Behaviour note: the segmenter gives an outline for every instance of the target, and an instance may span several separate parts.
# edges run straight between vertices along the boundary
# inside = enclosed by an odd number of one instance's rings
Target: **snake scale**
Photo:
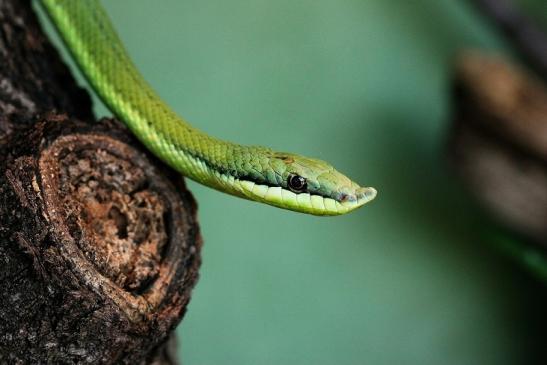
[[[130,58],[99,0],[40,0],[44,8],[57,29],[79,67],[97,94],[118,118],[122,120],[144,145],[158,157],[181,174],[202,184],[226,193],[290,210],[317,215],[340,215],[354,210],[375,198],[376,190],[370,187],[361,187],[326,162],[292,153],[278,152],[262,146],[246,146],[225,141],[210,136],[190,125],[180,117],[162,100],[141,75]]]

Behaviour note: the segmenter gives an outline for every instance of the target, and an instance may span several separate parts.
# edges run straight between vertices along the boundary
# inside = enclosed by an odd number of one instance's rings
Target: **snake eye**
[[[288,180],[288,188],[294,192],[300,192],[305,191],[307,187],[307,183],[305,178],[297,175],[289,175]]]

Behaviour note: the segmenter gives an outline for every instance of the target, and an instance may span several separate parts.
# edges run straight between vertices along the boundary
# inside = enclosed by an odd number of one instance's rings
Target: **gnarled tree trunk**
[[[196,216],[196,206],[182,179],[149,154],[117,120],[105,119],[94,122],[88,93],[78,87],[41,30],[28,0],[0,0],[0,166],[0,363],[84,363],[171,364],[176,362],[166,347],[172,330],[182,318],[197,276],[201,243]]]

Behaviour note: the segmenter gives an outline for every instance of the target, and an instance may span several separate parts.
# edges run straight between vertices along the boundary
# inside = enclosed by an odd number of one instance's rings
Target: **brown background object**
[[[547,246],[547,90],[541,82],[499,57],[469,51],[459,58],[455,80],[455,112],[450,147],[452,161],[473,192],[502,222],[523,234]]]
[[[518,57],[529,69],[512,64],[506,57],[476,51],[463,53],[457,58],[454,81],[454,122],[450,135],[449,151],[452,162],[471,191],[499,221],[523,237],[535,244],[535,253],[547,259],[547,87],[544,82],[547,78],[547,34],[511,0],[470,0],[477,10],[506,37]]]

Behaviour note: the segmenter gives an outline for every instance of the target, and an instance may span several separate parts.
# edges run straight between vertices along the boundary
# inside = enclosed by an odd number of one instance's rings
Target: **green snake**
[[[361,187],[326,162],[292,153],[278,152],[265,147],[240,145],[215,138],[193,127],[176,114],[155,92],[135,67],[102,6],[98,0],[41,0],[44,7],[79,67],[97,94],[118,118],[122,120],[144,145],[164,162],[183,175],[204,185],[232,195],[294,211],[318,215],[340,215],[354,210],[375,198],[376,190],[370,187]]]

